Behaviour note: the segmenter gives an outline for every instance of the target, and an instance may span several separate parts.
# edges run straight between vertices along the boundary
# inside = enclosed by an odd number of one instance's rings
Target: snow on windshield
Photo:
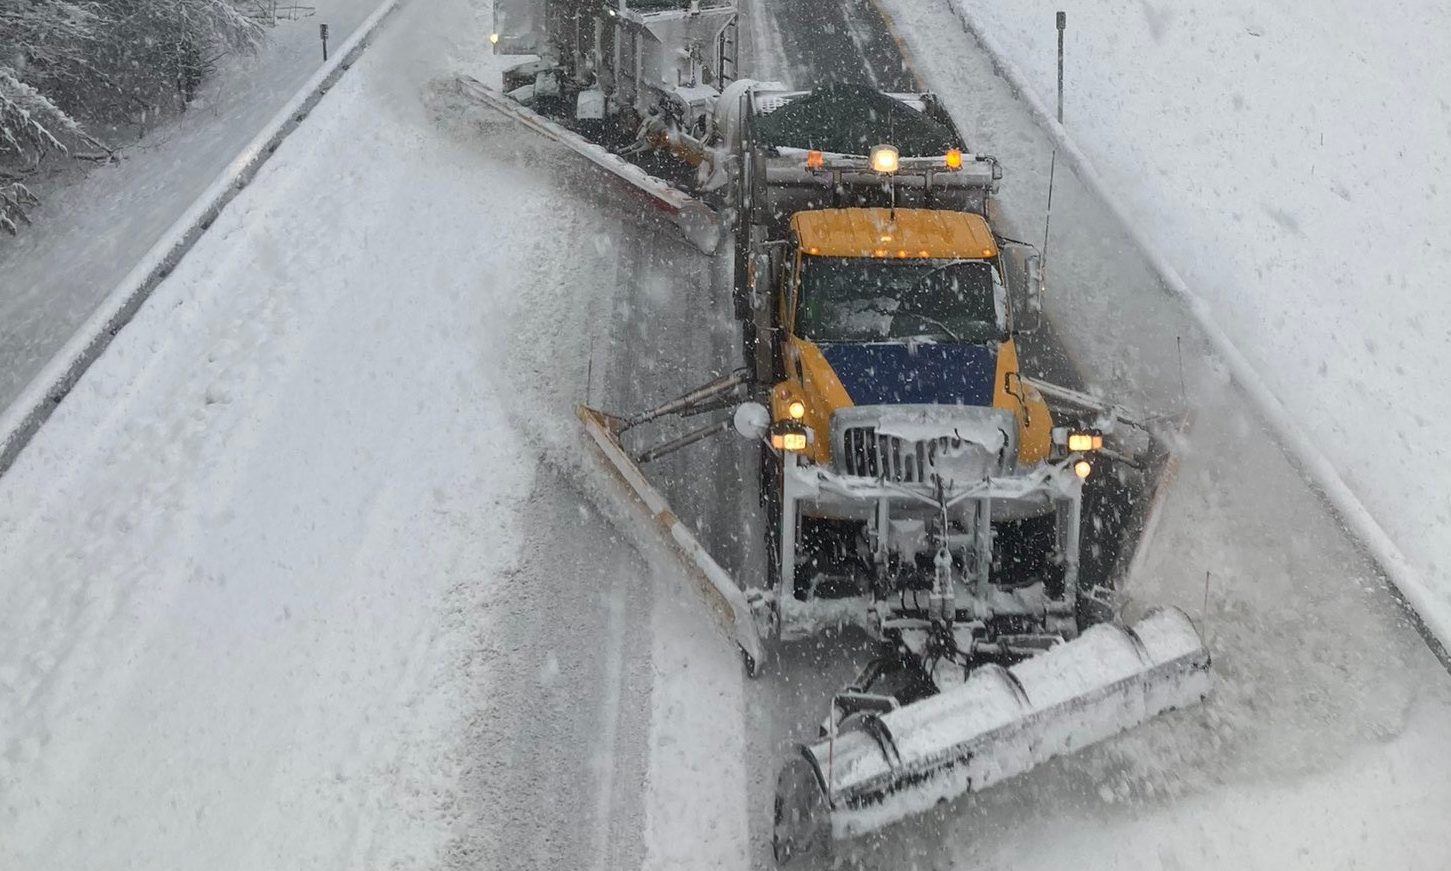
[[[986,261],[938,260],[894,260],[859,258],[804,257],[801,274],[798,331],[804,336],[823,341],[867,341],[926,336],[943,340],[975,342],[991,341],[1001,332],[1001,318],[995,289],[999,282],[993,265]]]

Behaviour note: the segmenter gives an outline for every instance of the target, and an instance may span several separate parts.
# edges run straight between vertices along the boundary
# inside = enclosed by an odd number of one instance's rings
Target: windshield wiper
[[[958,336],[942,322],[927,315],[916,312],[908,311],[906,312],[898,312],[894,317],[902,316],[916,318],[938,328],[951,339],[956,342],[964,341]]]
[[[898,309],[890,310],[871,302],[866,302],[860,307],[864,310],[870,311],[890,317],[894,321],[900,317],[909,317],[918,319],[938,328],[954,342],[964,341],[941,321],[928,315],[919,312],[903,310],[898,302]]]
[[[921,275],[906,288],[903,296],[909,296],[921,285],[949,268],[979,261],[964,259],[956,259],[938,265]]]

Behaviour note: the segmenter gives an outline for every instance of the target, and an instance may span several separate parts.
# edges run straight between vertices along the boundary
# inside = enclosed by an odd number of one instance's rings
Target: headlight
[[[806,411],[805,403],[797,399],[789,402],[787,406],[787,412],[791,419],[799,421],[803,419]]]
[[[1077,460],[1074,464],[1073,468],[1076,475],[1081,479],[1085,479],[1089,477],[1092,471],[1092,466],[1090,462],[1086,460]]]
[[[770,435],[772,447],[778,450],[797,452],[806,451],[809,441],[807,429],[804,425],[794,421],[780,421],[772,426]]]
[[[899,164],[899,153],[897,148],[888,144],[873,146],[870,151],[870,166],[876,172],[882,174],[891,174],[897,172]]]
[[[1100,450],[1103,446],[1103,437],[1100,432],[1093,430],[1072,431],[1063,426],[1053,430],[1052,435],[1054,443],[1065,448],[1069,453],[1085,453]]]

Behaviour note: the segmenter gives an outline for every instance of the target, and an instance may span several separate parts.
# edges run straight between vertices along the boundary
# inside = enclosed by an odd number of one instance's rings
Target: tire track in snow
[[[606,612],[603,654],[605,669],[599,715],[600,732],[594,747],[594,762],[599,776],[595,792],[593,853],[596,858],[595,867],[604,871],[610,868],[613,808],[615,799],[617,740],[622,703],[626,619],[622,578],[617,574],[611,577],[605,605]]]

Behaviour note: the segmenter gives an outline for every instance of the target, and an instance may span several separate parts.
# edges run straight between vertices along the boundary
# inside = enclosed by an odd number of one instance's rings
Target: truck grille
[[[931,460],[938,449],[947,447],[954,442],[962,443],[951,435],[920,441],[908,441],[897,436],[879,435],[873,426],[848,427],[843,430],[842,470],[846,475],[877,478],[899,483],[919,483],[928,481],[931,474]]]

